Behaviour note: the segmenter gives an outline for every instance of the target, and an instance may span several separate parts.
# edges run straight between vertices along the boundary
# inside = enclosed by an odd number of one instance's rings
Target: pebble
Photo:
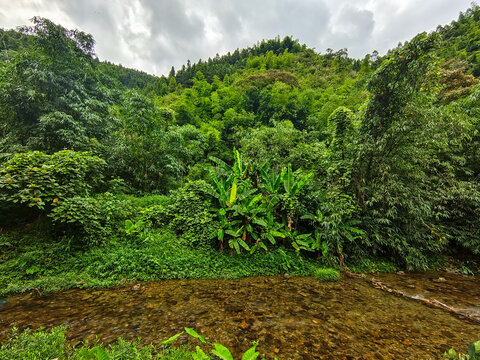
[[[139,284],[135,284],[132,288],[132,290],[137,291],[139,291],[141,289],[141,285]]]

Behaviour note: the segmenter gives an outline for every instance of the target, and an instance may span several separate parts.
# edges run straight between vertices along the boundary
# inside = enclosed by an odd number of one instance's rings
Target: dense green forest
[[[186,277],[225,277],[289,272],[305,274],[324,266],[371,270],[426,269],[456,261],[464,272],[474,272],[480,251],[480,32],[480,7],[474,4],[455,21],[428,34],[422,33],[380,57],[377,51],[360,59],[350,58],[346,49],[318,53],[290,37],[265,40],[254,46],[171,70],[168,76],[158,77],[97,60],[92,35],[68,29],[36,16],[31,26],[12,30],[0,30],[0,274],[0,287],[4,294],[54,283],[53,288],[116,283],[122,279],[149,279]]]

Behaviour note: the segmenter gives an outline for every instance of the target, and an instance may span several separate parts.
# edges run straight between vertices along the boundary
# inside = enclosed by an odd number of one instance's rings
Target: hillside
[[[254,46],[183,67],[167,77],[156,77],[96,59],[93,37],[80,31],[68,29],[36,16],[31,27],[1,31],[0,94],[0,230],[5,251],[0,257],[0,269],[5,275],[0,281],[6,292],[14,291],[9,276],[26,285],[45,276],[59,275],[67,268],[76,273],[93,269],[82,263],[85,250],[98,261],[103,250],[110,258],[106,275],[112,282],[125,278],[156,279],[159,275],[154,261],[160,243],[153,240],[166,237],[172,262],[177,254],[209,254],[216,249],[238,254],[244,263],[264,269],[260,254],[273,253],[303,264],[303,259],[322,265],[358,268],[381,265],[387,268],[424,269],[449,265],[449,260],[466,272],[475,272],[480,251],[480,108],[478,79],[480,66],[480,6],[474,5],[449,25],[439,26],[436,32],[420,34],[381,57],[374,53],[357,60],[349,57],[346,49],[320,54],[291,38],[265,40]],[[164,269],[162,277],[182,277],[198,273],[180,261],[178,270]],[[67,249],[65,256],[57,257],[58,248]],[[26,268],[15,268],[20,261]]]

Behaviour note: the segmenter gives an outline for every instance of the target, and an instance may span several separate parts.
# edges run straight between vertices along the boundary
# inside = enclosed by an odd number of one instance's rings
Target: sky
[[[262,40],[289,35],[319,52],[324,53],[327,48],[336,50],[347,47],[350,57],[362,58],[376,49],[381,54],[421,32],[435,30],[438,24],[448,24],[471,5],[471,0],[80,0],[0,0],[0,27],[5,29],[28,24],[33,16],[45,17],[70,29],[76,28],[93,35],[96,42],[95,50],[98,58],[157,75],[168,74],[172,64],[177,69],[189,59],[192,63],[210,57],[250,46]]]

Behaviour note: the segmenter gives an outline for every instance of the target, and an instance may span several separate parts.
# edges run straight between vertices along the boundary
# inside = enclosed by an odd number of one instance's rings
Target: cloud
[[[438,24],[448,23],[469,7],[471,0],[424,0],[420,2],[412,0],[358,0],[354,2],[346,0],[221,0],[110,0],[106,1],[90,0],[0,0],[0,26],[7,28],[28,24],[28,20],[36,15],[46,17],[68,28],[77,28],[92,34],[96,41],[96,52],[100,58],[158,75],[167,73],[173,64],[177,69],[189,59],[193,62],[255,44],[259,40],[290,35],[323,53],[326,48],[339,49],[348,47],[350,56],[361,57],[375,49],[382,53],[422,31],[435,29]]]

